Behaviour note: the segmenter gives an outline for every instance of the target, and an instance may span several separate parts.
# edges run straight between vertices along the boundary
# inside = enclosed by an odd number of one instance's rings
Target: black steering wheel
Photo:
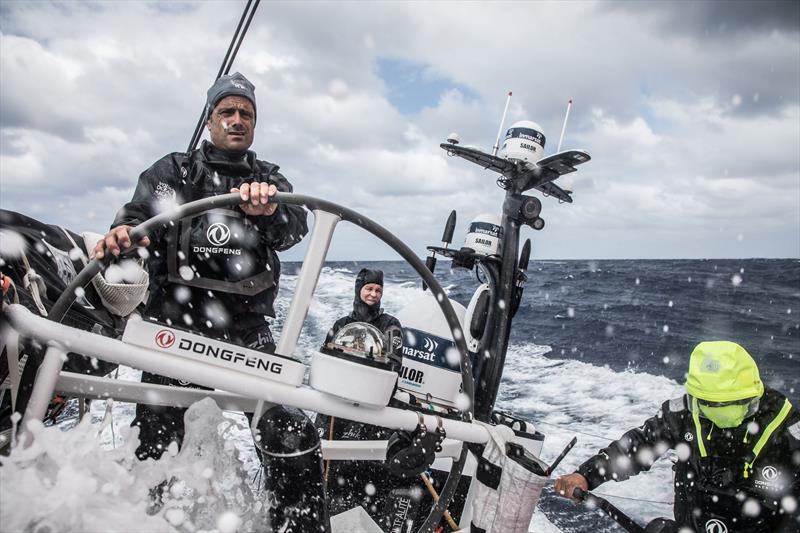
[[[309,236],[313,245],[318,238],[327,247],[338,220],[349,222],[361,228],[384,242],[410,264],[430,289],[444,315],[461,358],[461,371],[464,394],[469,398],[469,407],[462,414],[463,420],[471,422],[473,417],[474,385],[471,366],[463,331],[453,308],[438,281],[414,252],[393,234],[369,218],[338,204],[310,196],[278,192],[271,200],[281,204],[304,206],[315,213],[315,225]],[[148,236],[156,229],[184,218],[216,208],[237,206],[242,203],[239,193],[230,193],[187,203],[153,217],[132,229],[130,236],[132,243],[138,243],[143,237]],[[48,319],[60,322],[76,299],[76,289],[85,287],[93,278],[116,258],[108,253],[102,260],[93,259],[75,278],[65,290],[51,309]],[[460,454],[453,464],[440,495],[419,530],[420,533],[432,533],[441,520],[445,510],[456,490],[467,455],[467,447],[463,442]],[[315,272],[301,271],[301,277],[298,281],[298,286],[304,277],[313,276],[315,286],[322,266],[321,261]],[[327,226],[318,223],[325,217],[330,221],[333,214],[334,223]],[[293,316],[293,310],[290,306],[289,316]],[[304,309],[301,316],[307,316]]]

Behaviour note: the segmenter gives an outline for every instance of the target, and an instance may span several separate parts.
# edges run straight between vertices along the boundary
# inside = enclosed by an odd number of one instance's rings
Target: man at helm
[[[132,199],[120,209],[111,229],[93,250],[98,258],[107,253],[118,255],[132,246],[129,230],[160,212],[191,201],[237,191],[243,203],[233,209],[217,209],[182,219],[137,243],[147,247],[151,291],[142,316],[255,350],[273,353],[275,347],[267,318],[275,317],[274,306],[280,274],[280,262],[276,253],[294,246],[307,233],[306,212],[300,206],[280,205],[270,199],[279,191],[292,192],[292,187],[276,165],[259,159],[251,149],[257,115],[254,85],[238,72],[220,77],[207,91],[206,124],[211,139],[189,153],[177,152],[164,156],[141,174]],[[257,424],[259,434],[256,444],[266,470],[265,485],[274,495],[274,503],[268,511],[272,522],[293,531],[313,531],[306,523],[326,524],[319,441],[311,421],[299,409],[277,406],[267,409]],[[139,404],[132,425],[139,426],[141,446],[135,451],[140,459],[159,458],[171,442],[182,443],[184,433],[183,408]],[[144,372],[141,381],[176,386],[195,386],[186,382]],[[303,471],[305,476],[292,478],[292,484],[287,484],[287,477],[274,472]],[[290,432],[297,438],[282,438]]]
[[[255,86],[238,72],[218,79],[207,91],[206,124],[211,139],[190,153],[178,152],[166,155],[141,174],[132,199],[120,209],[110,231],[97,244],[94,251],[97,258],[109,253],[116,256],[132,246],[129,230],[174,205],[237,191],[243,203],[233,209],[217,209],[184,219],[145,238],[139,244],[147,247],[150,278],[150,294],[143,316],[174,327],[186,329],[257,350],[273,352],[274,344],[267,319],[274,316],[274,303],[280,274],[280,263],[276,252],[288,249],[301,240],[307,232],[306,213],[300,206],[278,205],[270,199],[279,191],[292,192],[292,186],[274,164],[259,159],[251,149],[257,117]],[[182,442],[184,409],[139,404],[133,424],[140,427],[141,446],[137,450],[138,458],[159,457],[172,441]],[[185,383],[144,372],[143,382],[187,386]]]
[[[590,490],[609,480],[622,481],[650,467],[656,459],[671,448],[677,455],[674,466],[674,521],[662,521],[660,531],[676,531],[687,527],[690,531],[722,533],[737,532],[800,531],[800,415],[787,398],[762,383],[756,363],[743,347],[730,341],[701,342],[692,352],[683,396],[664,402],[659,413],[640,426],[627,432],[580,466],[575,473],[562,476],[556,481],[555,489],[561,495],[572,498],[574,489]]]

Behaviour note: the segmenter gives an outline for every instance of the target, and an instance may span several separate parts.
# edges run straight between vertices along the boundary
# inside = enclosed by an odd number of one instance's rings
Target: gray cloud
[[[800,29],[800,4],[793,0],[766,0],[755,2],[736,0],[728,1],[706,0],[687,2],[641,2],[617,1],[599,5],[598,9],[609,7],[632,12],[645,16],[649,14],[656,18],[655,24],[662,32],[688,34],[696,38],[730,40],[744,34],[777,31],[797,33]]]
[[[692,7],[692,19],[679,30],[676,22],[687,3],[530,3],[454,4],[269,2],[261,6],[234,67],[255,82],[260,111],[254,148],[261,157],[278,163],[300,191],[354,207],[387,226],[419,251],[438,238],[448,210],[458,208],[461,226],[480,212],[498,212],[502,196],[492,174],[456,158],[447,158],[438,146],[450,131],[460,132],[464,143],[491,148],[508,89],[515,91],[506,125],[523,118],[538,121],[548,137],[548,154],[556,149],[567,98],[575,99],[564,146],[587,148],[594,158],[575,175],[575,205],[543,200],[547,230],[534,233],[537,257],[800,256],[800,87],[800,40],[789,16],[779,25],[772,10],[734,3],[733,13],[714,20],[718,3]],[[184,149],[240,14],[229,2],[142,4],[127,2],[113,4],[2,3],[0,16],[0,205],[74,228],[102,230],[131,193],[138,174],[163,154]],[[429,103],[418,113],[404,115],[390,103],[394,88],[377,73],[380,58],[396,58],[475,94],[467,97],[455,88],[439,94],[419,94]],[[381,258],[381,247],[359,246],[355,231],[334,240],[333,257]],[[715,20],[725,21],[726,31],[704,31]],[[748,10],[759,11],[749,23],[744,17]]]

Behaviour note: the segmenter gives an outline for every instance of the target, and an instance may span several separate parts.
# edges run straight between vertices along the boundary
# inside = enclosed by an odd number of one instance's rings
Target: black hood
[[[380,302],[371,306],[362,301],[360,295],[361,289],[367,284],[373,283],[383,286],[383,272],[380,270],[373,270],[365,268],[358,273],[356,278],[355,285],[354,306],[351,315],[355,320],[366,322],[371,322],[381,314]]]

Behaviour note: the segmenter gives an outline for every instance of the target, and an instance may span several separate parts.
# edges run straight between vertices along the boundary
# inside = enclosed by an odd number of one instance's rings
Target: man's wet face
[[[252,145],[254,135],[255,113],[252,103],[246,98],[239,96],[227,96],[218,102],[212,112],[207,124],[210,133],[211,141],[217,148],[227,151],[244,152]]]

